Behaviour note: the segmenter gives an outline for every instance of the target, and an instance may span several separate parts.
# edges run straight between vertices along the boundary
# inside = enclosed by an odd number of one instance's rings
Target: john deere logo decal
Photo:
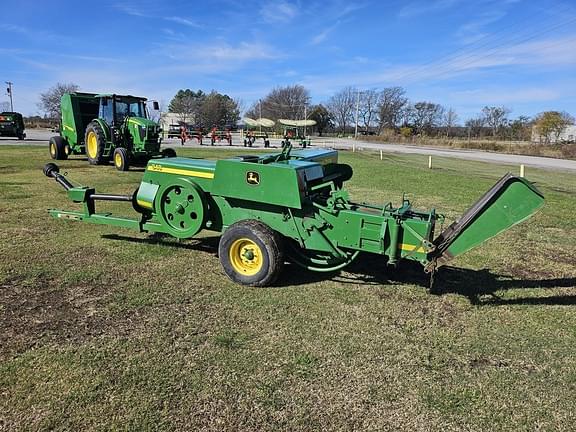
[[[253,171],[249,171],[246,175],[246,180],[248,184],[255,185],[259,185],[260,181],[260,178],[259,173]]]

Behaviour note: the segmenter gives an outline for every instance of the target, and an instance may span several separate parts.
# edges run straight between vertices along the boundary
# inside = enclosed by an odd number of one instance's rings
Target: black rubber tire
[[[175,150],[171,148],[167,148],[162,150],[162,156],[165,158],[177,157],[177,154]]]
[[[130,164],[130,158],[127,149],[119,147],[114,150],[113,157],[113,161],[115,168],[119,171],[128,171]]]
[[[229,227],[223,234],[220,240],[218,249],[220,262],[224,271],[231,280],[239,284],[259,287],[268,286],[274,283],[283,269],[284,261],[284,252],[281,238],[279,234],[260,221],[254,220],[244,220],[235,223]],[[235,269],[231,261],[231,249],[235,241],[241,239],[248,239],[258,246],[262,254],[262,265],[260,270],[254,275],[247,275],[240,272]]]
[[[85,137],[84,141],[85,147],[85,152],[88,159],[89,163],[93,165],[97,165],[105,163],[109,159],[104,156],[106,144],[106,140],[105,133],[100,125],[97,121],[93,121],[88,124],[85,133]],[[91,156],[88,150],[88,137],[91,132],[95,133],[97,144],[97,148],[96,155]]]
[[[65,160],[68,158],[68,154],[65,148],[67,145],[66,141],[62,137],[58,136],[52,136],[49,141],[49,151],[52,159],[59,160]]]
[[[24,140],[25,136],[23,133],[20,133],[18,136],[18,140]]]

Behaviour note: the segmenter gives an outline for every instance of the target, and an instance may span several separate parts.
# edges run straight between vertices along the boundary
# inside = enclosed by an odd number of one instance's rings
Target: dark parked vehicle
[[[0,115],[0,136],[12,137],[16,137],[20,140],[23,140],[26,136],[24,130],[25,128],[23,118],[21,114],[16,112],[2,112]]]

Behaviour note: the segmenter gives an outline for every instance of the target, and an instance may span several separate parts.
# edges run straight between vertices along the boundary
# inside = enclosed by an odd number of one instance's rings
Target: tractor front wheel
[[[87,157],[90,164],[95,165],[104,163],[106,159],[104,155],[106,143],[106,138],[103,130],[99,123],[95,121],[89,123],[86,129],[85,136],[85,145]]]
[[[280,236],[266,225],[256,220],[244,220],[231,225],[223,234],[219,243],[219,256],[222,267],[230,279],[239,284],[261,287],[271,285],[276,280],[284,265],[284,255]]]
[[[118,171],[128,171],[130,162],[129,155],[127,149],[119,147],[114,150],[113,159],[114,165]]]
[[[62,137],[58,136],[50,137],[49,144],[49,150],[51,158],[57,160],[66,160],[68,157],[68,152],[66,151],[67,143]]]
[[[162,155],[164,158],[168,158],[177,157],[176,151],[174,149],[170,148],[167,148],[162,150]]]

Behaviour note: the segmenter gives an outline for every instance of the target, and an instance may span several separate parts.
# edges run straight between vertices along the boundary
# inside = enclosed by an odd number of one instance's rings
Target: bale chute
[[[457,256],[462,254],[515,225],[527,219],[537,211],[544,203],[544,197],[531,183],[524,179],[508,173],[503,177],[468,210],[464,213],[460,219],[452,224],[437,237],[432,243],[437,247],[429,256],[431,262],[426,268],[430,271]]]

